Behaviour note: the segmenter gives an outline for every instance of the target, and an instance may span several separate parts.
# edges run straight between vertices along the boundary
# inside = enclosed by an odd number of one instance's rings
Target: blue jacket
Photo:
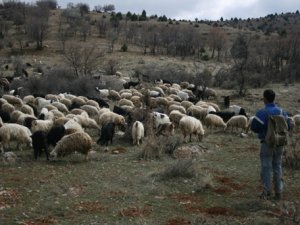
[[[280,115],[282,112],[282,114],[286,119],[288,125],[288,129],[290,129],[290,120],[288,120],[288,118],[287,113],[275,104],[273,103],[267,103],[264,108],[259,110],[256,114],[251,124],[251,130],[256,133],[258,133],[258,137],[262,142],[265,138],[265,137],[268,125],[268,113],[270,114],[271,115]],[[268,112],[267,114],[266,109]]]

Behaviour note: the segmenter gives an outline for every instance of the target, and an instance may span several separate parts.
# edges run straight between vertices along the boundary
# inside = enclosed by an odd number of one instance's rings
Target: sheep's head
[[[50,154],[50,158],[52,159],[56,159],[57,157],[57,152],[54,150],[52,150]]]

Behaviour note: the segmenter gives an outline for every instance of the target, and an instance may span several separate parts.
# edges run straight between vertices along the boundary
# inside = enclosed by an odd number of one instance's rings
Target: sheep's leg
[[[45,152],[47,161],[49,161],[49,155],[48,148],[49,147],[45,146]]]

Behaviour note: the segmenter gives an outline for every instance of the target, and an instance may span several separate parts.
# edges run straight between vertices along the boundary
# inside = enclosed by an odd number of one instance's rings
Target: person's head
[[[274,91],[270,89],[266,89],[263,94],[263,98],[265,103],[273,103],[275,98],[275,93]]]

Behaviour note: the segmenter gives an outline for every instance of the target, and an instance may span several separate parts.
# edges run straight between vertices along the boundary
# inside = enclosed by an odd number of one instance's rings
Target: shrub
[[[196,176],[196,171],[194,167],[193,162],[191,159],[185,159],[183,160],[179,160],[175,162],[176,163],[172,165],[167,168],[161,173],[160,174],[160,179],[163,180],[167,180],[180,177],[183,178],[192,178]]]
[[[123,52],[127,52],[128,48],[126,44],[123,44],[121,48],[122,53]]]

